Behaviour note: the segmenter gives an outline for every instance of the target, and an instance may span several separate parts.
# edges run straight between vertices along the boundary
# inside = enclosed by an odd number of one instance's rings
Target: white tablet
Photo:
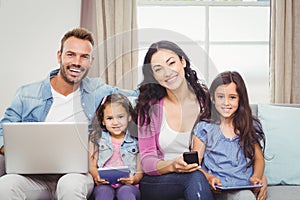
[[[251,185],[235,186],[221,186],[215,185],[216,188],[222,190],[236,190],[249,189],[260,188],[264,185],[258,184],[256,185]]]

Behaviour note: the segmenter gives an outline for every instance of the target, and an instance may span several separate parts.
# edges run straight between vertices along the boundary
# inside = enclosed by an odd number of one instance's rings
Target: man
[[[108,85],[98,78],[91,79],[87,77],[88,72],[92,65],[94,58],[92,54],[94,43],[93,35],[88,31],[82,28],[76,28],[66,33],[61,40],[61,48],[57,53],[57,57],[60,68],[51,72],[49,76],[42,81],[26,85],[19,88],[11,104],[7,109],[0,123],[0,144],[1,148],[0,153],[0,177],[4,172],[4,152],[2,126],[3,122],[22,122],[31,121],[42,122],[44,121],[49,122],[54,121],[58,122],[75,121],[82,121],[91,123],[95,111],[102,98],[106,95],[120,91],[116,88]],[[55,198],[60,199],[86,199],[91,194],[94,184],[92,177],[88,174],[43,175],[30,175],[30,176],[10,174],[5,174],[0,179],[0,193],[1,199],[51,199]],[[136,96],[138,91],[121,91],[122,94]]]

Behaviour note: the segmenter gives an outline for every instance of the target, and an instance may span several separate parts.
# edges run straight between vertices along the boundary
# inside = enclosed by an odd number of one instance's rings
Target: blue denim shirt
[[[57,75],[60,69],[56,69],[51,72],[44,80],[22,86],[18,89],[15,96],[12,101],[10,105],[6,110],[3,118],[0,123],[0,148],[3,144],[2,124],[9,122],[41,122],[45,121],[47,115],[53,102],[53,98],[51,90],[50,78]],[[138,96],[138,90],[119,90],[118,88],[105,84],[102,79],[98,78],[89,78],[87,77],[82,80],[80,88],[81,96],[81,103],[85,113],[90,123],[99,104],[103,97],[113,93],[121,93],[127,96]]]
[[[138,143],[137,139],[131,136],[130,135],[128,131],[127,130],[124,140],[121,145],[120,148],[120,152],[124,165],[128,166],[130,170],[131,174],[137,173],[136,172],[136,163],[138,151]],[[99,152],[98,167],[103,167],[105,163],[109,160],[113,153],[113,146],[111,137],[109,133],[107,132],[102,132],[102,135],[98,142],[99,146]]]
[[[239,142],[239,138],[240,137],[236,136],[231,140],[225,137],[222,132],[219,124],[209,123],[201,121],[196,125],[194,130],[194,134],[204,142],[205,146],[205,150],[203,159],[202,164],[202,168],[207,172],[219,178],[223,186],[235,186],[248,185],[252,183],[249,180],[253,173],[253,166],[247,168],[247,163],[250,159],[245,158],[243,150],[240,150]]]

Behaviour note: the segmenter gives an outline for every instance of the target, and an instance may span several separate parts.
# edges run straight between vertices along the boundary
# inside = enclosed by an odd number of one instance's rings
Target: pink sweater
[[[164,153],[162,148],[160,147],[159,142],[159,136],[162,122],[163,114],[163,106],[164,102],[162,98],[160,101],[159,101],[155,104],[151,105],[150,112],[151,112],[150,116],[151,120],[150,124],[146,126],[146,125],[141,126],[141,124],[138,124],[139,128],[138,133],[138,140],[139,148],[141,159],[141,164],[143,169],[146,174],[151,175],[160,175],[160,174],[157,169],[157,162],[160,160],[164,160]],[[203,100],[204,99],[200,98],[199,103],[202,108],[203,105]]]
[[[138,124],[139,128],[138,135],[138,140],[139,148],[141,159],[141,164],[143,169],[146,174],[153,175],[160,175],[160,174],[157,169],[157,162],[164,159],[164,153],[160,146],[158,141],[162,122],[163,112],[163,99],[156,104],[153,104],[150,109],[152,112],[150,115],[151,120],[150,124],[146,126],[146,125],[140,126],[142,125]]]

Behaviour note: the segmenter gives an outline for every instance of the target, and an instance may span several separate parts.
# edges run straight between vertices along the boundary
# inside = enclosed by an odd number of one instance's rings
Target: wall
[[[18,87],[24,84],[40,80],[46,77],[49,71],[58,67],[56,53],[60,46],[60,40],[64,33],[69,30],[80,25],[80,20],[81,0],[0,0],[0,71],[0,89],[1,93],[0,108],[0,118],[2,118],[6,108],[10,103]]]

